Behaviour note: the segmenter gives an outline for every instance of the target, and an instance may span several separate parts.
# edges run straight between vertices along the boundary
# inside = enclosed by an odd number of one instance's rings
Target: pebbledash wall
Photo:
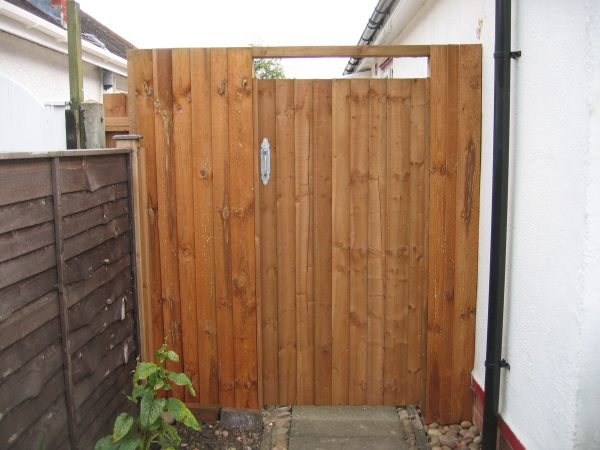
[[[600,357],[600,207],[600,0],[550,1],[542,2],[513,1],[513,50],[522,50],[523,57],[512,64],[511,180],[505,321],[504,355],[511,365],[511,371],[503,371],[500,410],[501,418],[527,449],[583,449],[600,448]],[[480,387],[484,385],[489,265],[493,128],[494,0],[403,0],[376,40],[376,44],[479,43],[483,44],[483,108],[479,272],[474,380]],[[424,75],[424,64],[397,59],[392,66],[393,76]],[[377,71],[376,76],[389,76],[389,67]]]

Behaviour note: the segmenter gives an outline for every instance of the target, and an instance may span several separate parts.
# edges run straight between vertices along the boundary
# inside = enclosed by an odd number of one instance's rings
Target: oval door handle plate
[[[263,185],[267,186],[270,176],[270,145],[266,136],[261,143],[260,152],[261,179],[263,183]]]

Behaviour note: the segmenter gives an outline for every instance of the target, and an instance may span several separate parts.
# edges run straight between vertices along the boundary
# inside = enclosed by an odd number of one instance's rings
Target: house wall
[[[505,317],[504,354],[511,366],[511,371],[503,371],[500,411],[503,419],[526,447],[532,449],[598,448],[600,444],[597,419],[600,414],[600,401],[598,351],[600,347],[600,280],[600,122],[598,113],[600,93],[599,43],[600,39],[600,0],[570,2],[551,0],[544,2],[513,2],[513,49],[523,50],[523,57],[513,63],[511,153],[511,181]],[[477,0],[428,0],[399,36],[379,43],[411,44],[434,43],[481,43],[483,47],[483,103],[479,275],[474,380],[483,387],[487,314],[491,209],[493,92],[494,2]],[[413,63],[403,64],[401,60],[394,63],[394,76],[422,76],[423,66]]]
[[[10,34],[0,31],[0,73],[16,81],[27,89],[40,101],[45,104],[69,101],[68,56],[46,48]],[[88,63],[83,63],[84,72],[83,79],[84,99],[102,102],[103,89],[102,84],[102,73],[100,68]]]
[[[68,59],[67,55],[51,50],[5,32],[0,31],[0,118],[0,151],[40,151],[66,149],[64,109],[70,98],[68,71]],[[101,69],[89,63],[83,63],[84,99],[102,102],[103,89]]]

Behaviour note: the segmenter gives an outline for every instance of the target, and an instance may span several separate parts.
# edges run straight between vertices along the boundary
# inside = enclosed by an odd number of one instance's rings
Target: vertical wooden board
[[[369,159],[369,80],[353,79],[351,83],[351,91],[350,106],[351,111],[350,134],[350,294],[349,317],[349,404],[360,405],[366,403],[367,385],[367,303],[368,297],[367,276],[368,218],[368,181]]]
[[[454,323],[453,334],[453,359],[455,363],[451,385],[451,416],[463,420],[471,418],[472,393],[470,387],[470,373],[473,366],[474,350],[478,247],[480,146],[481,138],[481,45],[464,45],[459,47],[458,86],[458,111],[456,184],[456,260],[454,308],[452,319]]]
[[[368,209],[368,269],[368,309],[367,316],[368,320],[367,351],[367,403],[373,405],[383,405],[384,330],[385,310],[385,251],[386,215],[387,109],[387,92],[385,80],[370,80],[369,119],[369,171],[368,192],[369,198]]]
[[[348,404],[349,394],[349,349],[350,265],[350,112],[350,80],[334,80],[332,86],[332,405]]]
[[[193,200],[193,213],[195,233],[196,289],[197,310],[194,315],[197,321],[198,333],[198,401],[203,404],[218,404],[219,398],[217,333],[216,320],[215,263],[213,213],[213,198],[212,123],[211,112],[211,61],[209,49],[192,49],[190,55],[191,84],[192,142]]]
[[[331,108],[332,96],[332,84],[330,80],[315,80],[313,86],[313,103],[314,203],[314,302],[314,338],[315,342],[314,375],[314,399],[316,405],[330,405],[332,400],[332,290],[331,286],[332,278],[332,183],[331,179],[332,163],[332,112]]]
[[[312,198],[312,179],[313,175],[312,166],[312,117],[313,111],[312,80],[296,80],[294,84],[294,119],[295,195],[296,289],[296,330],[297,352],[297,404],[314,404],[314,341],[313,326],[314,312],[313,269],[314,263],[313,259]]]
[[[450,414],[450,381],[452,362],[452,333],[451,314],[453,302],[454,262],[455,181],[456,149],[456,128],[457,62],[456,46],[432,46],[430,62],[431,70],[430,174],[429,231],[428,316],[428,342],[426,404],[426,420],[438,420],[445,422],[452,420]]]
[[[387,153],[387,162],[386,253],[386,298],[385,321],[384,388],[384,404],[403,404],[406,388],[407,336],[408,302],[408,248],[409,221],[408,213],[409,191],[410,102],[410,80],[388,80],[387,90],[388,94],[387,129],[388,138]]]
[[[151,324],[145,329],[150,330],[150,336],[141,336],[143,359],[153,359],[154,350],[159,348],[163,341],[164,335],[162,307],[160,259],[160,248],[157,215],[158,208],[157,167],[154,126],[154,98],[153,55],[151,50],[135,50],[128,53],[130,71],[128,79],[129,86],[130,122],[130,131],[141,135],[145,137],[140,143],[140,153],[139,157],[141,190],[140,206],[142,211],[142,226],[138,232],[142,233],[143,272],[145,277],[137,283],[142,283],[147,296],[137,300],[149,306],[151,313]]]
[[[198,390],[198,350],[196,310],[196,280],[194,215],[189,213],[189,207],[194,204],[193,189],[191,132],[192,125],[190,63],[190,54],[189,49],[173,49],[172,54],[173,116],[173,138],[172,149],[174,156],[174,161],[177,221],[177,232],[180,294],[181,302],[181,325],[183,369],[190,378],[195,390]],[[193,401],[194,398],[189,391],[185,389],[185,401]]]
[[[231,264],[234,341],[235,390],[235,402],[237,408],[258,408],[257,353],[256,290],[254,232],[254,135],[253,130],[252,61],[251,49],[228,49],[228,77],[230,88],[228,93],[229,109],[229,135],[231,226]]]
[[[279,397],[278,390],[279,366],[278,361],[277,274],[277,164],[275,93],[275,80],[255,80],[256,85],[255,94],[257,105],[256,118],[257,132],[255,138],[256,146],[259,150],[264,137],[268,139],[270,146],[270,179],[266,186],[260,180],[258,191],[260,200],[259,205],[260,239],[259,245],[260,251],[260,264],[259,268],[261,297],[262,364],[263,403],[271,405],[277,404]]]
[[[233,324],[231,284],[231,242],[230,219],[229,154],[229,121],[228,94],[229,89],[234,87],[229,85],[227,69],[227,49],[211,49],[211,84],[210,88],[211,108],[211,136],[213,167],[213,216],[215,261],[215,285],[217,332],[219,390],[219,402],[221,406],[235,407]]]
[[[420,404],[421,384],[423,374],[422,361],[422,343],[424,338],[423,319],[423,307],[425,291],[425,244],[426,228],[425,215],[426,201],[425,196],[426,166],[426,151],[425,118],[428,108],[426,101],[426,79],[416,79],[411,81],[410,142],[410,209],[409,213],[410,235],[409,262],[410,266],[409,281],[408,330],[409,342],[407,366],[407,404]]]
[[[172,90],[172,57],[171,50],[153,50],[153,77],[155,81],[155,122],[158,210],[158,226],[160,241],[160,256],[164,330],[166,342],[178,355],[182,355],[181,328],[181,320],[178,258],[176,184],[174,167],[175,163],[173,144],[173,113]],[[169,362],[167,367],[171,370],[181,371],[183,367],[181,359],[179,362]],[[177,386],[172,393],[178,398],[183,399],[183,390]]]
[[[295,236],[295,168],[294,145],[295,134],[294,127],[294,81],[276,80],[276,107],[277,187],[277,256],[278,282],[277,286],[278,298],[279,386],[279,404],[292,404],[297,402],[296,389],[297,359],[296,335],[295,274]]]

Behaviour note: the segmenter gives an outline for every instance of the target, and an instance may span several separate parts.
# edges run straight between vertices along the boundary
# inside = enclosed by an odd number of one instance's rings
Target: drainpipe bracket
[[[523,52],[519,51],[509,51],[511,52],[503,51],[496,51],[498,52],[494,52],[494,58],[505,58],[507,57],[512,59],[516,59],[521,57]]]
[[[503,357],[503,359],[497,362],[484,361],[486,362],[484,364],[486,368],[497,368],[495,367],[501,368],[505,368],[509,370],[510,372],[510,365]]]

